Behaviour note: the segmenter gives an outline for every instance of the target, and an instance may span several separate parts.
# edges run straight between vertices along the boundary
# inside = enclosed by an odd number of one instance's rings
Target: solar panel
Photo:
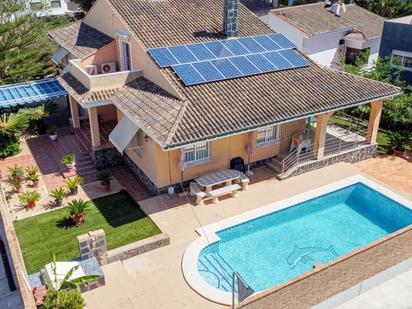
[[[198,61],[198,60],[190,51],[186,46],[181,46],[172,46],[168,48],[169,52],[177,59],[179,63],[188,63]]]
[[[196,70],[191,64],[181,64],[183,65],[178,65],[172,66],[173,69],[186,85],[192,85],[201,83],[206,82],[206,81]]]
[[[167,47],[164,47],[160,48],[154,48],[149,50],[152,56],[161,68],[162,67],[166,67],[174,65],[179,63],[175,57],[170,52]]]
[[[260,73],[260,70],[244,56],[237,56],[239,57],[235,57],[229,58],[229,59],[236,68],[244,75],[251,75],[255,74]]]
[[[193,67],[203,76],[206,81],[214,81],[224,79],[224,76],[218,71],[214,65],[213,65],[208,61],[203,61],[205,62],[192,63]]]
[[[268,52],[263,54],[264,57],[268,60],[275,66],[280,70],[284,69],[288,69],[293,67],[293,65],[289,62],[277,52],[275,51],[271,52]]]
[[[210,61],[220,72],[226,79],[231,78],[239,77],[243,75],[240,70],[239,70],[227,59],[218,59],[216,60],[212,60]]]
[[[300,55],[295,51],[291,49],[287,49],[289,50],[285,50],[279,51],[280,54],[294,66],[297,67],[308,66],[309,64],[309,62],[307,61]]]
[[[286,37],[279,33],[275,33],[277,34],[272,34],[267,36],[283,49],[289,49],[297,47],[286,38]]]
[[[185,85],[192,85],[263,73],[270,72],[310,65],[299,53],[294,50],[295,46],[286,38],[282,35],[277,33],[275,34],[263,35],[251,37],[243,37],[224,40],[156,48],[152,48],[148,50],[151,55],[160,67],[171,67],[180,78]]]

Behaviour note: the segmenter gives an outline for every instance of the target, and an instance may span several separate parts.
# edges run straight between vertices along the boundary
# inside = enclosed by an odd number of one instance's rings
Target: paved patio
[[[195,206],[185,198],[171,197],[164,195],[139,202],[142,208],[162,230],[170,235],[171,245],[132,258],[125,261],[102,266],[106,277],[106,286],[83,294],[88,308],[116,308],[120,306],[124,308],[217,308],[222,307],[205,299],[192,290],[184,280],[181,270],[181,259],[186,248],[197,236],[195,229],[199,227],[199,222],[204,225],[277,201],[358,173],[358,171],[353,165],[341,163],[327,168],[295,177],[281,182],[273,178],[273,172],[265,167],[255,170],[255,179],[261,180],[251,184],[248,191],[239,193],[238,198],[229,198],[222,200],[217,204],[211,204]]]

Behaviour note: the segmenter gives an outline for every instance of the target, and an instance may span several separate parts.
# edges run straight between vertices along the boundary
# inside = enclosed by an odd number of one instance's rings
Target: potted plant
[[[74,168],[76,162],[76,158],[74,154],[65,154],[61,160],[62,163],[65,164],[68,169],[70,169]]]
[[[69,178],[66,179],[64,183],[65,183],[65,185],[72,195],[73,194],[77,194],[78,192],[78,186],[82,185],[84,182],[84,181],[83,177],[76,175],[76,176]]]
[[[39,171],[38,167],[36,166],[29,166],[25,168],[25,171],[28,177],[26,178],[30,180],[30,177],[37,174]]]
[[[97,178],[100,182],[101,184],[101,188],[102,192],[110,192],[111,190],[111,186],[110,188],[111,182],[112,177],[110,173],[111,172],[100,172],[97,176]]]
[[[410,144],[411,140],[411,133],[404,131],[394,131],[396,132],[392,132],[389,136],[389,143],[390,149],[394,154],[398,156],[402,156],[405,152],[407,146]]]
[[[35,174],[33,175],[31,175],[29,179],[32,183],[32,187],[37,188],[39,183],[39,175]]]
[[[56,207],[60,207],[62,204],[62,202],[67,193],[65,189],[62,187],[59,188],[54,190],[50,193],[50,195],[53,199],[54,197],[54,202]]]
[[[47,134],[48,134],[50,139],[53,141],[55,141],[57,138],[58,137],[56,127],[49,127],[47,130]]]
[[[16,178],[11,175],[9,175],[8,180],[9,185],[13,187],[14,192],[19,193],[21,192],[22,184],[22,179],[20,178]]]
[[[73,221],[76,225],[79,224],[83,223],[85,219],[85,210],[89,207],[90,203],[91,202],[80,199],[76,199],[68,203],[68,210]]]
[[[39,201],[40,199],[40,194],[36,191],[31,191],[23,193],[19,196],[19,198],[21,202],[26,204],[31,209],[35,207],[36,203],[36,201]]]
[[[23,180],[24,176],[24,172],[22,168],[17,166],[18,165],[14,165],[14,166],[9,168],[9,176],[10,176],[15,179],[18,179]]]

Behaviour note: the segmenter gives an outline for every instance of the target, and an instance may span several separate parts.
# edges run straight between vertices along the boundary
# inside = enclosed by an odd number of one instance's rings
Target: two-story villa
[[[304,133],[308,116],[317,116],[316,130],[311,138],[312,161],[322,161],[328,157],[326,130],[329,117],[335,111],[362,104],[371,104],[372,109],[368,132],[362,145],[353,146],[350,150],[362,150],[366,156],[372,156],[376,150],[376,139],[383,99],[398,95],[399,89],[393,86],[321,67],[311,61],[294,49],[286,39],[280,46],[272,39],[274,31],[236,0],[170,0],[97,0],[83,21],[51,31],[50,35],[62,48],[58,60],[65,73],[59,79],[70,95],[71,121],[74,128],[90,132],[91,153],[95,163],[99,168],[125,161],[154,194],[165,192],[168,188],[215,170],[227,169],[232,158],[240,157],[252,167],[267,163],[272,157],[284,158],[289,154],[292,138]],[[289,156],[288,167],[298,162]],[[206,69],[199,73],[200,66]],[[175,55],[166,54],[173,50]],[[172,62],[164,65],[163,60]]]

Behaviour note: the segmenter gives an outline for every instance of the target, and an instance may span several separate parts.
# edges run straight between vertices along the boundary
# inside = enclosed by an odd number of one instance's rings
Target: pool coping
[[[199,294],[207,299],[220,304],[227,305],[232,305],[232,293],[220,290],[208,284],[201,276],[197,267],[197,263],[201,250],[207,246],[221,240],[216,233],[220,231],[258,218],[279,210],[284,209],[299,203],[330,193],[357,183],[363,184],[367,186],[400,204],[412,210],[412,201],[411,201],[374,181],[362,175],[355,175],[296,195],[240,214],[208,225],[197,229],[196,230],[200,237],[193,241],[187,248],[184,253],[182,260],[182,271],[185,279],[189,286]],[[360,251],[374,243],[373,242],[354,251]],[[354,250],[346,254],[339,257],[336,260],[352,254]],[[274,288],[275,286],[265,290],[256,292],[254,295]],[[390,235],[398,233],[400,230],[385,236],[384,238],[390,237]],[[296,277],[280,284],[282,285],[297,278]],[[298,276],[299,277],[311,271],[310,270]]]

